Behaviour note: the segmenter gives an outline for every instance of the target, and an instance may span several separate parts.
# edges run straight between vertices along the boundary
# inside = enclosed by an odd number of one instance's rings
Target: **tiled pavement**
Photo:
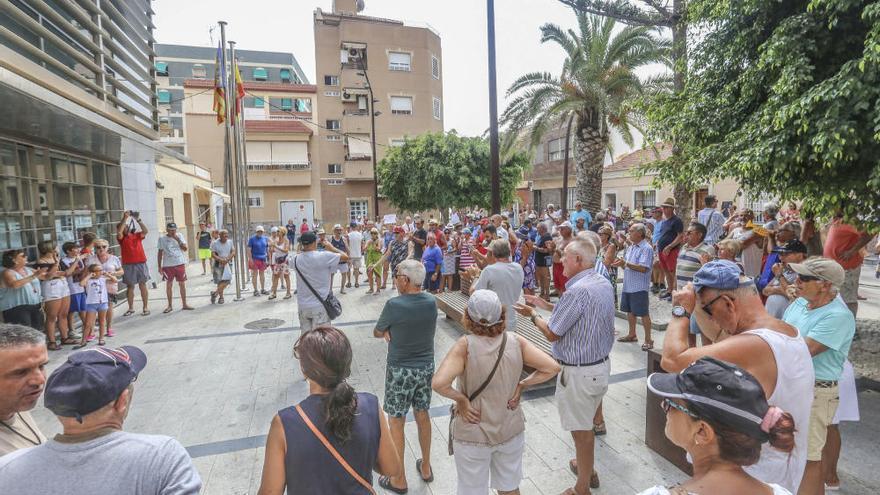
[[[255,494],[259,485],[265,439],[271,419],[277,411],[304,398],[309,391],[290,349],[298,333],[294,302],[247,295],[244,301],[234,303],[229,295],[224,306],[208,304],[209,278],[198,275],[200,267],[189,266],[191,302],[198,310],[189,312],[176,311],[168,316],[161,313],[165,290],[151,290],[153,315],[118,318],[110,345],[132,344],[142,346],[149,356],[149,365],[137,382],[132,409],[125,426],[128,431],[171,435],[187,447],[204,482],[204,493],[214,495]],[[658,483],[670,484],[683,478],[682,472],[644,446],[645,383],[644,379],[645,355],[635,344],[616,344],[612,354],[612,382],[604,403],[608,434],[597,441],[597,466],[603,486],[594,493],[631,494]],[[536,392],[522,404],[527,420],[522,494],[558,494],[574,482],[566,463],[573,453],[571,437],[561,430],[552,394]],[[340,297],[344,308],[343,317],[336,322],[351,339],[354,349],[354,370],[350,381],[357,390],[383,395],[386,344],[372,337],[373,324],[389,294],[367,296],[363,287]],[[862,392],[862,423],[843,425],[844,453],[840,468],[846,494],[880,493],[880,474],[876,469],[880,429],[880,394]],[[412,494],[454,494],[456,475],[452,458],[446,455],[445,442],[449,417],[444,413],[449,401],[435,394],[432,405],[434,482],[426,486],[416,475],[413,447],[418,448],[415,423],[407,423],[406,468]],[[441,316],[437,326],[436,357],[438,363],[460,334],[458,327]],[[41,404],[33,412],[45,434],[58,433],[59,425]],[[245,324],[265,318],[283,320],[277,327],[266,330],[247,330]],[[69,351],[52,352],[50,370],[58,366]],[[626,332],[625,321],[616,320],[618,331]],[[654,334],[659,348],[664,334]]]

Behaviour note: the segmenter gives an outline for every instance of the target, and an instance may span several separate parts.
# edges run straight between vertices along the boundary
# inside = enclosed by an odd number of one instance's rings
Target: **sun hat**
[[[503,307],[496,293],[492,291],[484,289],[480,289],[473,292],[468,299],[467,310],[469,316],[472,321],[481,325],[490,326],[497,324],[501,319]]]
[[[824,281],[830,282],[834,288],[838,288],[842,286],[845,280],[845,272],[842,266],[837,262],[831,259],[819,256],[808,258],[808,259],[801,263],[793,263],[789,264],[790,268],[797,273],[801,275],[816,277]]]
[[[257,232],[264,232],[265,230],[263,226],[262,225],[258,225],[255,230]]]
[[[668,197],[661,206],[662,207],[667,207],[674,208],[676,207],[675,200],[674,198],[670,197]]]

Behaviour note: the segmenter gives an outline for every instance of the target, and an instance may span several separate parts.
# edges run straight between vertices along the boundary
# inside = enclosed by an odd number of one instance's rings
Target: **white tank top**
[[[744,333],[760,336],[770,347],[777,363],[777,377],[775,389],[768,399],[770,405],[779,407],[792,415],[795,423],[795,446],[790,455],[775,449],[767,443],[763,444],[760,459],[757,464],[744,468],[750,475],[766,483],[774,483],[779,484],[793,493],[797,493],[807,459],[807,447],[809,424],[813,394],[814,378],[812,358],[803,337],[791,337],[769,329],[756,329]]]

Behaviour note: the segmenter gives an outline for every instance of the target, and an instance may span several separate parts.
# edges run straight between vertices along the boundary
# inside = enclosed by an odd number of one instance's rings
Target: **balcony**
[[[309,186],[311,183],[311,164],[307,161],[249,161],[247,166],[248,172],[248,182],[250,187],[281,186]]]
[[[346,154],[345,159],[347,161],[364,161],[371,160],[371,155],[369,154]]]
[[[367,160],[350,161],[346,161],[343,168],[343,175],[346,180],[373,180],[372,162],[369,160],[369,156]]]

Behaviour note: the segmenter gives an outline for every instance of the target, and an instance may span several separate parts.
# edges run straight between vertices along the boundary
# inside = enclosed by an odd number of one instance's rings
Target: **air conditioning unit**
[[[358,95],[351,93],[347,91],[343,91],[341,94],[341,98],[343,102],[357,102],[358,96]]]
[[[357,48],[349,48],[348,51],[348,55],[349,59],[360,59],[362,55],[362,50]]]

